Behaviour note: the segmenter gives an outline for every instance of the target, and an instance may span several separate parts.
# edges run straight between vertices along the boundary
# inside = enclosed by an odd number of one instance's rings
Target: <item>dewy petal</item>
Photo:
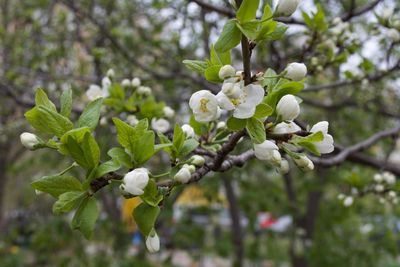
[[[319,122],[312,127],[310,131],[311,132],[315,133],[316,132],[321,131],[324,135],[328,133],[328,131],[329,123],[326,121],[322,121],[320,122]]]
[[[285,122],[281,122],[274,127],[273,132],[275,134],[283,134],[294,133],[300,131],[301,131],[301,129],[296,123],[292,122],[287,123]]]
[[[216,95],[216,96],[218,103],[221,108],[225,110],[231,110],[235,109],[235,107],[228,97],[222,92],[221,92]]]

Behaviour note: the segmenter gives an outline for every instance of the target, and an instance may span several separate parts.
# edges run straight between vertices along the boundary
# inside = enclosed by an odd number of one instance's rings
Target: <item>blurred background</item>
[[[99,84],[109,68],[113,68],[117,80],[138,77],[153,90],[155,96],[176,110],[178,122],[186,123],[190,115],[187,104],[191,94],[197,90],[213,87],[200,76],[186,69],[182,63],[183,59],[201,59],[209,55],[210,45],[215,42],[232,9],[228,1],[206,0],[35,0],[0,0],[0,266],[177,266],[354,267],[399,267],[400,222],[397,196],[371,190],[377,182],[376,175],[388,171],[396,177],[400,175],[400,142],[395,134],[376,143],[361,152],[351,153],[343,162],[332,164],[321,161],[314,172],[304,173],[293,167],[288,175],[282,175],[267,165],[254,161],[228,172],[209,175],[198,184],[182,187],[171,196],[165,205],[157,226],[162,248],[159,254],[147,254],[142,238],[131,218],[132,209],[138,204],[136,199],[123,200],[117,187],[108,187],[100,192],[101,214],[92,239],[88,240],[68,226],[72,216],[55,216],[50,211],[54,201],[50,196],[37,193],[29,186],[33,180],[71,164],[52,151],[28,151],[19,143],[20,132],[31,131],[22,114],[33,106],[34,89],[42,86],[53,100],[66,88],[73,88],[75,109],[82,108],[87,101],[85,94],[90,84]],[[311,123],[328,120],[339,151],[358,143],[379,132],[394,127],[400,118],[400,2],[396,0],[328,0],[320,1],[302,0],[297,11],[291,18],[281,20],[290,27],[282,40],[267,42],[257,47],[252,63],[254,72],[264,71],[269,67],[281,72],[290,61],[304,62],[310,70],[306,88],[300,96],[303,100],[301,120]],[[97,134],[98,141],[103,148],[117,143],[111,126],[101,128]],[[150,162],[153,169],[164,169],[168,164],[161,157]],[[235,67],[241,68],[240,50],[233,52]],[[385,190],[397,193],[400,188],[392,182]]]

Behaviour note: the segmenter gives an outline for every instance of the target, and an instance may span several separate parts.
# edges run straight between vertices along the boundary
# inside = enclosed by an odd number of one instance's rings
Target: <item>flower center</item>
[[[205,98],[202,98],[200,101],[200,111],[204,113],[209,111],[207,107],[207,102],[208,104],[209,100]]]

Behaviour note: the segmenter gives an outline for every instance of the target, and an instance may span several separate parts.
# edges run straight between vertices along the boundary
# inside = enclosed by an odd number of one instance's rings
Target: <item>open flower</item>
[[[296,101],[296,97],[290,94],[283,96],[278,103],[276,107],[276,111],[279,116],[280,116],[282,120],[287,121],[291,121],[295,119],[300,113],[300,107],[297,100]]]
[[[334,149],[334,144],[333,146],[334,141],[332,136],[328,134],[328,130],[329,124],[327,121],[321,121],[313,126],[310,131],[310,132],[315,133],[319,131],[323,132],[323,140],[318,142],[313,143],[317,148],[321,154],[331,153]]]
[[[155,233],[153,236],[149,235],[146,239],[146,246],[149,252],[152,253],[158,252],[160,248],[160,240],[157,234]]]
[[[103,90],[100,86],[92,84],[93,85],[90,85],[88,90],[87,90],[85,94],[87,94],[86,95],[90,102],[91,101],[95,100],[95,99],[103,97],[103,98],[108,97],[109,93],[108,92],[108,88],[106,91],[103,87]]]
[[[222,109],[228,110],[234,110],[233,117],[241,119],[250,118],[255,114],[256,106],[262,102],[264,95],[264,89],[259,85],[250,84],[241,88],[237,93],[234,88],[231,94],[227,94],[224,90],[217,94],[218,103]]]
[[[280,155],[278,146],[274,143],[274,142],[267,140],[263,142],[264,143],[254,145],[255,157],[261,160],[268,161],[272,162],[272,163],[280,166],[281,160],[281,155]]]
[[[193,112],[196,121],[201,122],[208,122],[213,121],[219,118],[220,114],[218,103],[216,96],[209,91],[205,90],[200,90],[202,91],[195,92],[191,97],[189,101],[189,105]]]
[[[133,195],[141,195],[144,193],[144,189],[147,185],[149,180],[148,171],[146,168],[138,168],[129,172],[124,176],[123,180],[124,184],[121,185],[121,189]]]

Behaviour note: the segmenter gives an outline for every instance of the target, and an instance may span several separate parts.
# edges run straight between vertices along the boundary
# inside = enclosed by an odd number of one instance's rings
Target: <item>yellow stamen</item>
[[[200,111],[204,113],[209,111],[207,107],[207,102],[208,104],[209,100],[205,98],[202,98],[200,101]]]

